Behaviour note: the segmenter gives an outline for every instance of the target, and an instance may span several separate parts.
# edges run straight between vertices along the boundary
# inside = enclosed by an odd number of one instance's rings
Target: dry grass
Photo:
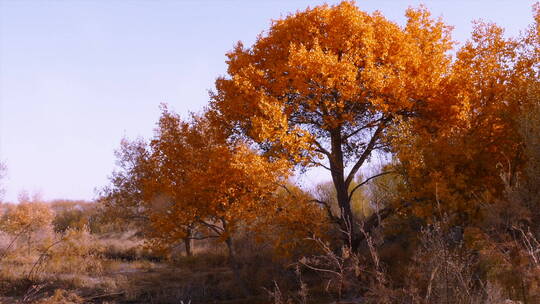
[[[80,229],[69,228],[63,233],[55,233],[50,229],[34,232],[29,245],[24,237],[13,241],[14,236],[4,233],[0,233],[0,303],[168,303],[202,303],[210,301],[232,301],[236,299],[240,291],[234,282],[233,275],[229,267],[225,248],[215,242],[207,241],[197,243],[194,249],[196,256],[188,257],[178,253],[173,253],[166,257],[159,256],[144,248],[144,241],[133,232],[122,232],[99,235],[92,234],[86,227]],[[258,287],[259,282],[270,281],[270,277],[266,276],[259,278],[251,276],[250,284],[257,282],[255,297],[248,301],[258,301],[263,290]],[[246,268],[263,266],[260,259],[245,264]],[[250,269],[244,268],[243,276],[248,282]],[[244,258],[246,253],[242,251]]]

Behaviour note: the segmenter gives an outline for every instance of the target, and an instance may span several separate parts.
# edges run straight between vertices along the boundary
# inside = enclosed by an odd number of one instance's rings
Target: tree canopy
[[[351,208],[349,186],[359,171],[375,152],[389,150],[389,127],[401,120],[441,112],[440,89],[450,71],[450,57],[448,52],[452,46],[449,27],[439,20],[434,20],[425,8],[406,10],[407,24],[401,27],[377,12],[370,14],[362,11],[351,2],[343,2],[334,6],[324,5],[302,11],[273,22],[269,30],[262,33],[251,47],[245,47],[240,42],[228,55],[228,75],[217,79],[216,90],[212,96],[211,107],[221,125],[232,134],[252,141],[270,157],[285,159],[298,166],[320,166],[329,170],[336,192],[341,215],[339,221],[342,229],[351,230],[353,219]],[[353,231],[355,247],[361,237]]]

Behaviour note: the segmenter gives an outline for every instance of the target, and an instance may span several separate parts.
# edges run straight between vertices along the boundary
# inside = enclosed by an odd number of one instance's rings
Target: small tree
[[[238,276],[238,265],[235,258],[234,235],[240,224],[248,226],[273,207],[272,197],[280,181],[287,173],[287,166],[281,161],[271,162],[254,152],[241,142],[229,142],[222,132],[211,125],[205,116],[193,116],[190,122],[184,122],[176,115],[164,108],[154,139],[150,142],[151,154],[149,161],[155,173],[144,185],[145,202],[153,204],[144,209],[149,211],[154,240],[160,244],[173,244],[175,238],[182,237],[190,239],[215,238],[223,241],[227,246],[233,269]],[[187,234],[178,229],[179,224],[183,227],[196,227],[197,235]]]
[[[40,202],[30,202],[24,201],[7,209],[7,211],[2,215],[0,227],[1,230],[13,236],[10,246],[19,239],[26,238],[29,251],[31,248],[31,244],[32,238],[36,232],[52,228],[52,222],[54,215],[48,205]]]
[[[144,182],[149,172],[148,161],[149,153],[147,144],[144,140],[140,139],[133,141],[123,139],[119,148],[115,153],[117,160],[118,169],[113,172],[110,178],[111,184],[102,190],[100,201],[100,217],[114,223],[128,224],[132,224],[145,232],[148,228],[149,219],[145,212],[143,201],[143,190]]]
[[[122,171],[113,175],[113,186],[106,191],[105,204],[122,212],[127,205],[128,214],[144,219],[150,243],[154,248],[169,249],[176,246],[179,241],[184,241],[187,253],[191,255],[190,246],[192,239],[215,238],[224,242],[228,249],[230,261],[235,274],[239,277],[234,244],[234,236],[240,225],[247,227],[253,224],[268,211],[275,210],[275,192],[279,184],[287,174],[287,163],[279,160],[273,162],[255,153],[246,145],[239,141],[228,141],[225,135],[211,124],[207,117],[193,115],[189,121],[182,121],[179,116],[164,107],[154,137],[147,146],[144,142],[124,143],[120,156]]]

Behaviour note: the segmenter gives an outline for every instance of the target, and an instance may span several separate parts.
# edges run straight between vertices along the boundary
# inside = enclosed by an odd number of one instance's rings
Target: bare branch
[[[225,230],[221,227],[217,226],[217,225],[205,222],[204,220],[198,219],[198,223],[199,222],[213,231],[219,235],[221,235],[224,231]]]
[[[386,126],[386,122],[391,118],[387,118],[387,119],[380,123],[371,138],[370,141],[359,159],[353,167],[349,173],[344,184],[348,187],[353,179],[355,175],[361,167],[367,158],[368,158],[372,151],[379,138],[380,134]]]
[[[383,118],[380,118],[365,125],[355,130],[349,134],[343,136],[343,139],[346,140],[355,135],[363,130],[375,127],[382,119]]]
[[[202,240],[212,238],[218,238],[222,236],[219,235],[206,235],[208,236],[194,237],[195,236],[191,237],[187,237],[186,239],[195,240]]]
[[[308,264],[303,262],[304,261],[300,261],[299,263],[308,268],[315,271],[324,272],[330,273],[337,276],[337,277],[341,277],[342,275],[338,272],[327,269],[314,267]]]
[[[333,172],[337,170],[334,170],[331,168],[321,163],[316,161],[312,161],[312,163],[325,169],[332,172]]]
[[[349,195],[349,200],[351,200],[353,196],[354,192],[362,186],[366,184],[373,179],[374,179],[381,176],[392,173],[397,173],[394,171],[389,171],[387,172],[383,172],[375,175],[365,180],[361,183],[355,186],[351,191]]]

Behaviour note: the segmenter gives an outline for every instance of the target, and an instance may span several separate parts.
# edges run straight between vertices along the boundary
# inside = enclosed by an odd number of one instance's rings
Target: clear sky
[[[7,191],[6,200],[15,201],[19,191],[41,192],[44,198],[91,199],[95,197],[94,189],[105,185],[115,163],[113,151],[117,148],[122,137],[150,137],[159,115],[158,104],[165,102],[181,115],[200,110],[206,103],[215,78],[225,73],[225,54],[239,40],[250,45],[258,33],[268,28],[270,21],[286,14],[325,2],[334,3],[338,1],[302,1],[298,0],[246,1],[85,0],[57,1],[0,0],[0,159],[8,165],[8,175],[4,183]],[[442,16],[447,23],[455,26],[454,40],[465,41],[471,30],[471,20],[478,19],[495,22],[507,29],[507,35],[514,35],[532,22],[531,12],[532,0],[479,0],[445,1],[373,0],[356,2],[360,8],[368,11],[379,10],[390,19],[402,23],[405,8],[423,3],[437,16]]]

